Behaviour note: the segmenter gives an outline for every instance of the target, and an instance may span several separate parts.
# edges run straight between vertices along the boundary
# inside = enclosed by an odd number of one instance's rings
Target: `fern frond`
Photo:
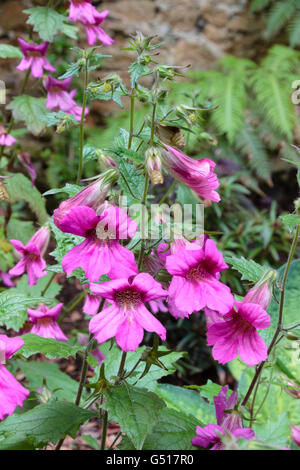
[[[246,125],[238,134],[235,140],[235,145],[237,148],[243,155],[247,156],[249,165],[255,172],[259,177],[270,182],[270,166],[268,156],[265,150],[264,146],[255,129],[249,125]]]
[[[294,15],[297,8],[297,3],[293,0],[288,0],[286,1],[276,1],[271,10],[268,16],[266,33],[266,37],[269,38],[273,36],[280,31],[280,30],[290,19]]]
[[[287,29],[288,33],[289,41],[290,46],[293,47],[300,45],[300,11],[298,8],[298,12],[296,15],[290,22]]]
[[[270,72],[283,77],[295,72],[300,71],[300,56],[299,51],[294,50],[287,46],[279,45],[275,45],[268,50],[268,54],[261,63],[261,67]]]
[[[250,12],[254,12],[263,10],[265,7],[269,6],[269,4],[273,1],[271,0],[252,0],[250,10]]]
[[[274,130],[283,134],[290,140],[292,136],[293,126],[295,119],[295,111],[290,96],[290,83],[280,79],[274,74],[270,73],[262,68],[258,70],[252,78],[254,90],[256,97],[256,101],[266,119],[270,124]]]

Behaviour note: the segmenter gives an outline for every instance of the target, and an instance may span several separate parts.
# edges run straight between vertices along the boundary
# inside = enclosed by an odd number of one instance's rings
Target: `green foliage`
[[[29,286],[28,281],[28,275],[23,275],[20,281],[18,281],[17,286],[14,292],[26,295],[28,298],[33,297],[41,297],[44,290],[48,284],[53,274],[49,273],[43,277],[38,279],[36,285]],[[56,297],[60,293],[62,286],[55,282],[51,282],[50,286],[47,289],[46,295],[47,299],[51,299]]]
[[[77,28],[66,23],[67,19],[65,16],[58,13],[54,10],[50,8],[46,7],[39,6],[29,9],[23,11],[30,16],[27,21],[27,23],[33,26],[33,30],[38,33],[41,39],[45,41],[51,42],[56,34],[59,32],[63,32],[67,36],[72,38],[76,38],[76,34]]]
[[[144,176],[138,174],[135,166],[125,161],[125,159],[119,159],[119,163],[118,166],[120,173],[119,183],[123,190],[125,194],[133,197],[138,200],[142,200],[143,196],[145,180]]]
[[[45,128],[46,124],[44,120],[44,117],[46,113],[46,98],[37,98],[27,95],[19,95],[21,96],[14,97],[11,102],[6,108],[12,110],[13,117],[17,121],[24,121],[27,128],[33,135],[39,135]]]
[[[34,334],[27,333],[23,337],[24,345],[19,352],[26,358],[38,353],[43,354],[49,359],[75,357],[77,353],[83,351],[83,347],[79,345],[74,345],[67,342],[57,341],[51,338],[44,338]]]
[[[36,216],[41,225],[47,221],[48,217],[45,206],[45,200],[35,186],[33,188],[31,181],[22,174],[20,173],[15,173],[12,177],[8,178],[6,184],[6,188],[10,198],[10,202],[13,203],[20,201],[26,201],[32,211]]]
[[[16,414],[8,418],[0,423],[0,445],[3,440],[10,439],[18,440],[22,442],[26,440],[34,444],[35,447],[42,447],[50,441],[54,443],[67,434],[74,438],[79,427],[83,423],[95,414],[91,411],[82,409],[71,403],[65,402],[54,402],[56,403],[38,405],[34,409],[20,415]],[[5,446],[5,441],[2,445]]]
[[[26,221],[20,220],[12,216],[9,221],[7,225],[7,231],[6,229],[7,238],[10,239],[15,239],[20,240],[25,245],[34,233],[35,229],[32,221]]]
[[[14,46],[7,44],[0,44],[0,58],[4,59],[9,58],[17,58],[22,59],[23,57],[23,55],[20,49]]]
[[[264,273],[265,269],[253,260],[247,260],[243,257],[239,258],[235,257],[225,257],[225,261],[241,274],[242,274],[242,280],[246,280],[254,282],[254,283],[258,281]]]
[[[118,422],[123,432],[125,432],[130,439],[137,450],[141,450],[147,435],[151,433],[159,418],[160,410],[165,406],[163,402],[157,395],[142,388],[135,387],[125,383],[113,389],[108,389],[105,393],[106,401],[103,407],[109,412],[110,420]]]

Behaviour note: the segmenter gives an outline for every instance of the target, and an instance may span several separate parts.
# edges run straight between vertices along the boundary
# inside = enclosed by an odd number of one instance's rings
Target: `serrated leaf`
[[[37,447],[41,447],[50,441],[54,443],[67,435],[75,438],[79,426],[96,414],[78,407],[72,403],[64,402],[54,402],[52,403],[39,405],[26,413],[10,416],[4,421],[0,422],[0,437],[7,438],[18,438],[21,440],[27,439]]]
[[[0,58],[4,58],[2,59],[9,58],[17,58],[22,59],[23,57],[23,55],[20,49],[14,46],[7,44],[0,44]]]
[[[129,66],[129,70],[131,79],[131,85],[133,89],[135,85],[138,82],[141,77],[149,73],[150,70],[148,66],[140,64],[141,63],[135,62]]]
[[[144,176],[137,175],[136,167],[132,164],[128,163],[123,159],[119,159],[119,170],[121,174],[119,180],[119,182],[124,192],[128,195],[132,196],[138,200],[142,200],[143,196],[145,180]]]
[[[6,231],[8,240],[9,239],[15,239],[20,240],[25,245],[34,233],[35,232],[35,228],[32,221],[25,221],[17,219],[13,217],[11,217],[8,224],[7,223]]]
[[[259,439],[267,442],[268,443],[284,446],[287,445],[290,432],[290,426],[288,417],[286,412],[277,416],[276,415],[269,419],[264,423],[260,424],[256,424],[254,427],[255,434]],[[276,416],[274,420],[273,418]]]
[[[21,293],[18,293],[16,288],[12,288],[0,293],[0,325],[5,325],[7,329],[11,328],[18,332],[28,318],[26,311],[26,309],[30,307],[32,308],[36,306],[36,304],[45,303],[52,304],[52,300],[47,299],[43,297],[33,297],[29,298],[25,295]]]
[[[141,154],[133,150],[125,148],[119,147],[115,148],[110,150],[114,151],[113,152],[121,158],[128,158],[133,161],[137,163],[144,163],[145,159],[145,157]]]
[[[232,268],[238,271],[242,275],[241,280],[246,280],[254,282],[257,282],[261,277],[265,271],[265,268],[252,260],[247,260],[243,257],[239,258],[235,257],[224,256],[225,262],[232,266]]]
[[[52,276],[49,272],[47,275],[43,277],[38,279],[36,285],[32,286],[29,286],[28,281],[28,275],[23,275],[21,280],[17,284],[15,292],[23,294],[29,298],[32,297],[42,297],[42,293],[47,285]],[[51,282],[50,286],[47,289],[46,295],[47,299],[52,299],[56,297],[60,292],[63,286],[55,282]]]
[[[84,189],[81,186],[73,184],[67,183],[64,187],[60,188],[54,188],[49,190],[44,193],[43,192],[43,196],[53,195],[64,192],[62,193],[67,193],[69,197],[71,197],[78,193],[81,189]]]
[[[80,123],[76,120],[73,114],[70,114],[60,111],[57,112],[46,112],[41,118],[47,125],[47,127],[55,125],[57,125],[62,121],[68,126],[71,124],[76,126]]]
[[[63,32],[70,37],[74,37],[74,28],[70,28],[68,24],[66,24],[67,18],[63,15],[60,14],[51,8],[40,6],[29,9],[23,11],[30,16],[26,22],[26,23],[32,25],[33,25],[33,30],[38,33],[41,38],[45,41],[51,42],[57,32]]]
[[[19,95],[21,96],[14,97],[11,102],[6,108],[12,110],[13,117],[17,121],[24,121],[29,131],[34,135],[38,135],[45,129],[46,125],[43,119],[46,113],[46,98],[36,98],[31,96],[25,95]]]
[[[25,361],[19,360],[14,360],[14,363],[19,370],[24,374],[26,378],[27,388],[35,392],[36,392],[38,388],[42,388],[44,379],[45,379],[47,388],[60,400],[66,400],[74,402],[78,391],[78,382],[74,380],[65,373],[60,370],[58,363]],[[83,394],[83,399],[87,397],[87,393],[84,389]]]
[[[31,210],[37,215],[38,221],[42,224],[47,221],[48,217],[45,206],[45,200],[35,186],[33,188],[31,181],[22,174],[18,172],[11,177],[6,179],[6,188],[10,198],[10,202],[13,203],[24,200],[27,202]]]
[[[59,76],[59,80],[62,80],[71,77],[71,76],[76,77],[78,76],[82,67],[82,65],[79,60],[78,62],[73,63],[68,66],[66,71],[63,75]]]
[[[208,380],[206,384],[201,386],[195,385],[187,386],[184,388],[193,389],[199,391],[201,397],[206,398],[211,401],[212,401],[213,397],[217,396],[219,393],[222,387],[218,384],[214,383],[210,380]]]
[[[84,348],[80,345],[75,345],[69,342],[57,341],[51,338],[44,338],[34,334],[29,333],[22,336],[24,343],[22,347],[19,351],[23,356],[27,358],[35,354],[43,354],[49,359],[75,357],[78,352],[83,352]]]
[[[118,422],[123,432],[127,434],[137,450],[142,449],[145,439],[149,435],[159,419],[160,410],[165,406],[163,401],[157,395],[142,388],[135,387],[125,383],[120,386],[109,389],[105,392],[106,401],[103,407],[108,411],[110,420]]]
[[[286,227],[292,232],[296,226],[300,224],[300,216],[299,216],[295,214],[289,214],[285,215],[281,215],[279,218]]]

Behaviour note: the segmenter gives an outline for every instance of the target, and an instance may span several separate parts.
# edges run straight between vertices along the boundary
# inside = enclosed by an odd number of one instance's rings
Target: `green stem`
[[[277,341],[277,339],[282,330],[283,316],[283,312],[285,293],[285,288],[288,275],[290,268],[291,263],[294,255],[299,237],[300,225],[297,225],[296,230],[294,237],[289,254],[287,263],[285,269],[283,279],[281,286],[281,292],[279,310],[279,314],[278,318],[277,327],[267,352],[269,356],[273,349]],[[262,361],[259,365],[254,376],[247,392],[240,406],[245,406],[248,401],[250,397],[263,368],[267,361]]]
[[[86,292],[82,291],[84,292],[81,292],[77,295],[72,303],[66,308],[65,308],[63,313],[58,320],[58,323],[61,323],[68,314],[73,311],[76,306],[85,298],[86,294]]]
[[[103,416],[103,423],[101,441],[100,450],[105,450],[106,438],[107,434],[108,420],[108,413],[106,410],[102,410]]]
[[[120,364],[119,369],[117,375],[119,380],[122,377],[124,370],[125,363],[127,355],[128,354],[124,351],[123,351]]]
[[[175,179],[168,189],[164,195],[159,202],[159,206],[160,205],[165,202],[165,201],[174,188],[176,184],[176,183]]]
[[[117,435],[116,437],[108,449],[109,450],[113,449],[113,447],[121,435],[121,433],[122,435],[121,430]]]
[[[87,95],[88,73],[88,60],[86,57],[86,51],[85,53],[85,57],[84,78],[84,87],[83,100],[81,117],[80,126],[80,155],[78,171],[77,177],[76,184],[79,184],[80,181],[82,176],[83,168],[83,158],[84,136],[84,125],[85,113],[87,101]]]
[[[130,108],[130,127],[128,145],[128,149],[130,149],[131,148],[134,130],[134,101],[135,99],[134,90],[131,91]]]
[[[41,296],[43,297],[47,291],[54,279],[56,275],[55,271],[51,276],[48,282],[43,290],[42,289]]]

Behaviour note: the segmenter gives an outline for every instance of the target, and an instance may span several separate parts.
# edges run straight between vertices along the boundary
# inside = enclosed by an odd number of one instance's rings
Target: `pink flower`
[[[97,313],[102,299],[97,295],[88,293],[83,306],[83,312],[91,316],[95,315]]]
[[[300,447],[300,427],[298,426],[291,426],[292,434],[291,432],[291,437],[295,443],[296,445]]]
[[[54,210],[53,218],[55,225],[60,229],[60,224],[64,218],[70,211],[72,208],[80,206],[86,206],[92,208],[97,211],[104,202],[108,194],[110,186],[109,184],[104,184],[101,177],[94,182],[88,185],[72,197],[60,203],[59,208]]]
[[[228,386],[226,386],[221,388],[218,396],[214,397],[215,410],[216,412],[217,424],[210,424],[204,427],[197,426],[196,431],[197,437],[193,438],[191,442],[195,446],[206,448],[211,445],[210,450],[224,450],[225,446],[222,441],[221,437],[229,434],[237,438],[242,438],[247,440],[251,440],[256,438],[253,430],[249,428],[243,428],[241,417],[236,413],[226,413],[225,410],[232,410],[236,404],[237,396],[233,391],[227,400],[227,394]]]
[[[6,146],[8,147],[12,145],[16,142],[16,139],[9,134],[7,132],[4,127],[5,126],[0,125],[0,146]]]
[[[57,322],[57,319],[61,310],[63,306],[63,303],[60,303],[54,307],[50,309],[45,304],[40,304],[37,310],[27,309],[27,312],[29,316],[29,320],[34,324],[30,332],[44,338],[51,338],[55,339],[59,341],[67,341],[68,339],[64,334]]]
[[[35,169],[31,161],[31,158],[29,153],[27,152],[21,152],[17,154],[17,157],[20,162],[25,168],[29,174],[32,184],[33,187],[37,176]]]
[[[167,256],[166,261],[166,268],[173,277],[169,289],[169,306],[170,312],[173,316],[183,318],[206,307],[216,310],[224,314],[231,309],[234,300],[229,288],[219,281],[220,271],[228,268],[227,264],[224,262],[222,254],[218,251],[214,242],[210,239],[206,239],[202,249],[193,250],[181,248],[173,255]]]
[[[4,272],[0,270],[0,277],[4,285],[8,287],[15,287],[15,285],[11,279],[11,276],[7,273]]]
[[[218,178],[214,173],[215,163],[209,159],[204,159],[196,160],[189,157],[177,148],[163,144],[167,151],[162,152],[162,161],[168,172],[177,180],[189,187],[201,197],[212,201],[219,202],[220,198],[219,194],[215,191],[219,186]]]
[[[159,312],[163,312],[164,313],[168,312],[168,308],[165,305],[163,301],[163,299],[157,299],[155,300],[149,301],[149,305],[151,312],[155,314]]]
[[[0,351],[3,356],[2,360],[0,362],[0,419],[4,419],[8,415],[12,415],[17,406],[22,407],[25,399],[26,399],[30,392],[21,385],[6,368],[3,363],[25,344],[21,337],[9,338],[5,335],[0,335]]]
[[[94,45],[98,40],[104,44],[104,45],[108,46],[113,45],[114,41],[100,26],[109,13],[109,10],[105,10],[100,13],[94,14],[94,22],[93,23],[82,21],[82,22],[86,30],[87,38],[89,45]]]
[[[70,0],[69,17],[70,21],[77,21],[91,23],[95,23],[95,16],[97,16],[98,12],[95,7],[91,4],[91,0]]]
[[[47,248],[50,237],[50,231],[48,227],[44,226],[37,231],[31,238],[25,246],[21,241],[12,239],[10,241],[16,250],[21,253],[22,256],[19,262],[8,272],[12,276],[18,276],[27,271],[28,277],[28,284],[31,286],[37,283],[38,279],[44,276],[48,273],[45,269],[46,267],[46,263],[42,257]]]
[[[135,351],[143,339],[144,334],[144,330],[157,333],[163,341],[166,337],[166,331],[162,324],[151,314],[145,306],[146,302],[152,301],[167,296],[167,291],[163,290],[160,284],[156,281],[147,273],[141,273],[128,279],[119,279],[98,284],[91,284],[91,291],[107,299],[112,305],[106,308],[92,318],[89,325],[89,331],[95,335],[95,337],[100,344],[115,336],[116,341],[122,350],[127,351]]]
[[[100,217],[92,208],[85,206],[73,207],[60,223],[60,229],[64,232],[71,233],[86,238],[83,242],[71,249],[64,257],[62,261],[62,265],[64,270],[69,276],[76,268],[80,267],[84,270],[87,277],[92,281],[97,281],[101,275],[106,274],[111,278],[126,277],[137,273],[137,268],[135,262],[133,253],[118,242],[119,239],[133,237],[137,229],[137,223],[128,217],[125,210],[114,206],[110,206],[101,213]]]
[[[79,107],[73,98],[76,93],[75,89],[70,92],[68,92],[72,79],[72,77],[67,78],[63,80],[58,80],[53,77],[49,75],[44,81],[43,84],[47,91],[47,98],[46,107],[49,109],[60,110],[68,114],[73,114],[76,119],[80,122],[82,109],[80,106]],[[88,108],[85,109],[85,114],[89,113],[88,112]]]
[[[20,38],[18,40],[24,56],[20,63],[16,68],[19,70],[23,71],[27,70],[31,67],[31,73],[33,77],[37,78],[41,78],[43,75],[43,69],[51,72],[55,72],[56,70],[50,63],[45,56],[50,43],[46,42],[40,44],[28,43]]]
[[[256,283],[254,287],[250,289],[243,300],[243,303],[254,303],[260,305],[266,311],[271,301],[272,295],[272,287],[276,279],[277,275],[276,271],[268,270],[263,275],[260,280]]]
[[[208,325],[207,338],[207,343],[209,346],[213,345],[212,354],[215,360],[223,364],[233,360],[239,355],[242,361],[251,366],[255,365],[267,359],[267,347],[264,341],[257,332],[257,329],[267,329],[270,325],[270,316],[258,304],[246,303],[243,302],[235,302],[236,309],[232,308],[228,313],[218,320],[217,318]]]

